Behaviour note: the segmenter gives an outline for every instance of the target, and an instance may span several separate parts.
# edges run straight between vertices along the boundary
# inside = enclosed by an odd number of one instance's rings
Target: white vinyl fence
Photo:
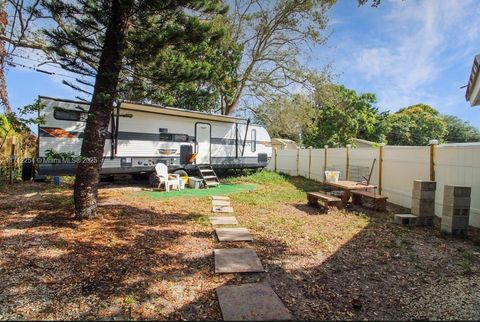
[[[480,228],[480,144],[436,145],[433,154],[430,146],[411,147],[397,146],[383,146],[383,157],[381,158],[380,148],[334,148],[318,149],[278,150],[274,152],[268,168],[274,171],[286,173],[295,176],[301,176],[323,182],[324,170],[340,170],[340,180],[347,180],[347,162],[348,164],[348,180],[362,181],[362,177],[368,177],[374,159],[376,159],[370,182],[378,186],[382,194],[387,196],[390,202],[409,208],[411,207],[411,194],[414,180],[429,180],[433,174],[437,183],[435,214],[441,218],[443,202],[443,185],[450,184],[472,187],[471,200],[470,225]],[[382,162],[382,183],[379,182],[380,171],[381,167]]]

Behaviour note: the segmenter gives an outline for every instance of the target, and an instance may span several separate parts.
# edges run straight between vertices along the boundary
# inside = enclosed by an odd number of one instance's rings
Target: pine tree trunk
[[[98,186],[100,170],[102,165],[105,140],[112,111],[121,69],[124,49],[128,32],[130,16],[133,5],[133,0],[117,0],[112,2],[110,16],[100,60],[91,103],[85,129],[81,152],[82,159],[77,168],[74,191],[75,209],[75,219],[90,219],[96,217]]]

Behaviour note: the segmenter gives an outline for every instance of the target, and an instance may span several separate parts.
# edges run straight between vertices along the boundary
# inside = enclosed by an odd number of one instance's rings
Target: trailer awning
[[[119,108],[124,109],[133,110],[146,112],[160,114],[172,115],[177,116],[193,118],[223,122],[236,123],[244,123],[248,120],[241,118],[223,115],[215,114],[211,114],[203,112],[194,111],[176,108],[159,106],[160,105],[147,104],[143,104],[126,101],[122,101]]]

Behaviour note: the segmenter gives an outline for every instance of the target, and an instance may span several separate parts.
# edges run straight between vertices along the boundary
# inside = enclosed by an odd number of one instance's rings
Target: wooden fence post
[[[322,178],[324,179],[321,181],[325,182],[325,172],[327,168],[327,155],[328,145],[324,145],[324,164]]]
[[[349,175],[350,175],[349,171],[350,163],[350,154],[351,144],[347,144],[346,147],[346,178],[347,182],[349,179]]]
[[[430,158],[429,162],[430,166],[430,179],[431,181],[435,181],[435,165],[436,151],[436,147],[438,144],[438,140],[431,140],[429,141],[430,151]]]
[[[16,140],[15,136],[12,137],[11,146],[10,161],[9,180],[10,184],[13,184],[14,179],[13,174],[14,169],[15,165],[15,150]]]
[[[383,167],[384,149],[385,143],[380,143],[379,150],[379,170],[378,189],[378,193],[380,194],[382,193],[383,179]]]
[[[278,171],[277,170],[277,148],[274,148],[274,172]]]
[[[312,152],[312,148],[311,146],[307,149],[309,149],[309,155],[308,170],[308,178],[311,179],[311,164]]]

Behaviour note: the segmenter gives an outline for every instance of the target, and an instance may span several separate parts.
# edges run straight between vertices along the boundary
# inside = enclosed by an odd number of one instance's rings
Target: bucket
[[[334,182],[334,183],[338,182],[340,171],[325,171],[325,181],[328,182]]]

